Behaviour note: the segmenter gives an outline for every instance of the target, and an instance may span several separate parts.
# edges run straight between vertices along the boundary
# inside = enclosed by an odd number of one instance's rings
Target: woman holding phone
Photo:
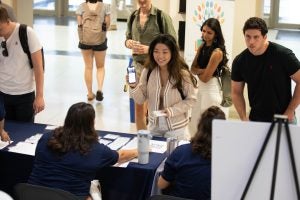
[[[134,100],[138,104],[142,104],[146,101],[148,101],[148,117],[149,121],[148,128],[154,136],[175,137],[179,139],[185,139],[185,129],[189,121],[189,117],[188,110],[195,104],[196,100],[197,85],[196,80],[189,71],[187,65],[179,54],[179,50],[174,37],[168,34],[162,34],[158,36],[150,43],[148,57],[145,64],[145,68],[142,72],[139,81],[135,83],[129,83],[130,89],[130,93]]]

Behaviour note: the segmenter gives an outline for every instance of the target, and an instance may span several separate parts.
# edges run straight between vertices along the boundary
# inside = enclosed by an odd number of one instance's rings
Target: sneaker
[[[97,91],[96,96],[96,100],[98,101],[102,101],[104,99],[103,94],[103,92],[101,91]]]

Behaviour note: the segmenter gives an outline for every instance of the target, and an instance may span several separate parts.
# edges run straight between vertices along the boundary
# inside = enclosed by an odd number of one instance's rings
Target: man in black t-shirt
[[[249,120],[254,121],[258,121],[269,122],[273,120],[274,114],[280,114],[288,116],[289,122],[295,122],[295,110],[300,102],[300,63],[293,52],[289,49],[280,45],[267,40],[267,34],[268,30],[265,22],[263,19],[256,17],[251,17],[244,23],[243,31],[247,48],[237,56],[235,58],[232,65],[232,95],[233,103],[239,115],[241,120],[245,121]],[[247,84],[248,90],[248,97],[251,110],[250,109],[249,119],[246,114],[246,108],[245,99],[243,94],[245,83]],[[293,96],[292,94],[291,83],[291,78],[296,84]]]

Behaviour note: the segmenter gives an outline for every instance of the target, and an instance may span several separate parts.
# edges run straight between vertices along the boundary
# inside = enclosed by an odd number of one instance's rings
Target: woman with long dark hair
[[[112,165],[118,162],[124,162],[137,156],[137,150],[126,150],[114,151],[98,142],[98,135],[95,130],[94,126],[95,114],[94,108],[88,103],[81,102],[73,105],[69,109],[63,126],[56,128],[53,132],[45,133],[39,141],[36,149],[35,158],[33,169],[28,182],[32,184],[62,189],[71,192],[82,199],[86,199],[89,195],[89,191],[91,182],[95,177],[98,170],[104,167]]]
[[[192,109],[191,122],[189,125],[189,130],[191,135],[195,134],[197,127],[198,122],[201,115],[207,108],[214,105],[221,107],[222,96],[220,84],[218,79],[219,73],[223,66],[227,65],[228,60],[225,45],[225,43],[221,27],[218,19],[213,18],[209,18],[202,24],[201,29],[203,42],[199,48],[192,64],[191,69],[192,73],[199,78],[199,88],[197,100],[198,100],[196,104]]]
[[[163,189],[169,188],[167,192],[169,195],[198,200],[210,199],[211,189],[211,155],[212,133],[212,121],[215,119],[225,119],[225,114],[218,106],[212,106],[203,113],[198,124],[198,130],[191,140],[191,143],[182,145],[176,148],[167,159],[165,163],[164,169],[158,181],[158,188]]]
[[[196,101],[196,97],[197,85],[196,80],[189,71],[187,65],[179,54],[179,50],[174,37],[168,34],[161,34],[154,39],[150,44],[148,54],[148,58],[145,64],[145,68],[142,72],[139,82],[130,84],[130,93],[136,103],[141,104],[147,101],[148,103],[148,117],[149,121],[148,128],[153,135],[168,137],[176,137],[179,139],[185,139],[185,129],[189,121],[189,116],[188,111],[193,106]]]

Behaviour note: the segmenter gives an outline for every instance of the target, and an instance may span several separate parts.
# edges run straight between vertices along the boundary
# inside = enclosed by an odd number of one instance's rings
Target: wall
[[[234,27],[233,36],[234,40],[233,41],[232,56],[233,58],[246,48],[246,46],[244,40],[242,29],[245,21],[250,17],[255,16],[259,17],[263,17],[263,0],[253,0],[249,1],[241,0],[235,0],[235,6],[234,10],[235,12]]]
[[[33,26],[33,0],[2,0],[2,2],[12,6],[15,12],[15,14],[18,20],[18,22],[26,24],[30,26]]]

